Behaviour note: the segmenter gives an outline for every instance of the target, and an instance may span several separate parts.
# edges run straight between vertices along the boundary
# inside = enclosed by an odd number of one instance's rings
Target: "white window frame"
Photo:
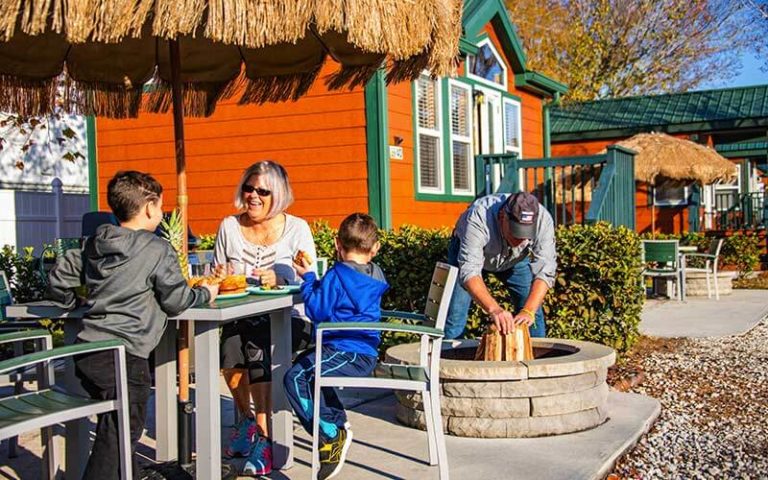
[[[490,38],[486,38],[475,45],[479,49],[486,45],[490,47],[492,53],[501,66],[502,70],[502,84],[498,84],[492,81],[476,75],[471,72],[469,56],[467,57],[466,70],[467,77],[485,85],[488,85],[500,90],[507,91],[508,85],[508,70],[503,58],[496,49]],[[474,58],[474,54],[470,55]]]
[[[417,193],[434,194],[445,194],[444,175],[443,142],[442,99],[442,91],[440,79],[431,79],[429,72],[423,72],[419,78],[415,82],[425,79],[433,83],[436,90],[436,130],[425,128],[419,125],[418,111],[419,99],[419,89],[418,84],[415,85],[414,94],[415,98],[414,101],[416,120],[416,136],[414,156],[415,158],[416,182]],[[438,182],[438,188],[422,186],[421,180],[420,157],[420,141],[421,133],[437,139],[436,160],[436,174]]]
[[[503,141],[505,152],[511,153],[513,152],[518,154],[518,158],[522,158],[522,147],[523,143],[522,128],[522,106],[521,102],[507,97],[503,97],[502,104]],[[507,145],[506,133],[507,125],[506,106],[507,104],[514,105],[517,109],[517,138],[520,144],[516,147]]]
[[[452,125],[451,118],[452,110],[449,108],[447,124],[449,139],[449,155],[448,162],[451,174],[451,190],[454,195],[474,195],[475,191],[474,165],[473,122],[474,113],[473,109],[474,101],[473,90],[470,85],[449,78],[448,85],[449,103],[451,98],[451,89],[455,87],[466,91],[468,110],[467,114],[468,132],[468,136],[455,135],[452,130]],[[468,162],[468,177],[469,189],[458,189],[456,186],[456,180],[454,176],[454,157],[453,144],[454,140],[466,143],[469,151]]]

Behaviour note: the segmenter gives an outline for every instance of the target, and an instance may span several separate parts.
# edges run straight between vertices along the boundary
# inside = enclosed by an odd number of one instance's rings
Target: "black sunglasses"
[[[271,191],[267,189],[256,187],[246,184],[244,184],[241,189],[243,193],[251,193],[256,192],[257,196],[266,197],[271,195]]]

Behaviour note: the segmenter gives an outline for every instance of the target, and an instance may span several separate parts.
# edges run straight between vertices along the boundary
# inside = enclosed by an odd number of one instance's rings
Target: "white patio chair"
[[[448,480],[449,476],[440,404],[439,366],[444,327],[450,301],[456,283],[458,268],[439,262],[434,269],[424,314],[389,311],[382,311],[382,317],[405,320],[419,324],[384,322],[356,322],[322,323],[317,326],[314,396],[312,457],[312,478],[316,480],[319,469],[318,447],[319,443],[319,428],[320,388],[325,387],[356,387],[416,391],[421,391],[427,428],[430,465],[438,465],[440,480]],[[419,365],[404,365],[378,364],[373,377],[334,377],[321,375],[321,358],[323,333],[331,330],[374,330],[412,333],[421,336]]]
[[[719,300],[718,275],[718,267],[719,255],[725,239],[714,239],[710,241],[709,249],[707,253],[687,253],[683,255],[685,258],[686,272],[704,272],[705,274],[708,295],[708,299],[712,297],[710,274],[714,279],[715,300]],[[705,259],[705,267],[688,267],[686,261],[691,258],[700,258]]]

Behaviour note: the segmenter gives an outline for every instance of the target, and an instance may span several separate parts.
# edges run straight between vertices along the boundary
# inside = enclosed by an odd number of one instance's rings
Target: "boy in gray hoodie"
[[[120,225],[101,225],[94,235],[86,240],[81,250],[71,250],[58,260],[49,277],[50,282],[45,296],[69,309],[77,307],[76,287],[86,285],[88,293],[82,331],[78,335],[78,343],[120,338],[126,346],[128,392],[130,407],[130,422],[132,453],[143,431],[151,383],[148,357],[160,340],[166,327],[168,316],[174,316],[191,307],[213,301],[219,291],[217,286],[189,288],[181,272],[176,254],[168,242],[153,234],[162,219],[162,186],[150,175],[135,171],[117,172],[108,185],[107,200]],[[119,453],[117,415],[113,412],[99,415],[94,444],[83,479],[119,479]],[[95,399],[115,399],[115,382],[112,352],[98,352],[79,356],[75,361],[77,375],[86,391]],[[133,455],[135,477],[139,472]]]

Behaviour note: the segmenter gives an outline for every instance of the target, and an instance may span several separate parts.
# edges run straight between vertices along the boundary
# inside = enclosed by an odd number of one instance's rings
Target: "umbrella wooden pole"
[[[184,105],[182,99],[180,53],[178,40],[170,40],[169,45],[171,76],[173,122],[174,128],[175,154],[177,177],[177,205],[180,211],[183,232],[182,255],[188,255],[188,204],[186,174],[184,127]],[[191,465],[191,457],[192,406],[189,400],[189,332],[190,326],[189,322],[181,320],[179,324],[178,353],[178,366],[179,388],[178,392],[179,414],[179,433],[178,437],[179,463],[183,465]]]

